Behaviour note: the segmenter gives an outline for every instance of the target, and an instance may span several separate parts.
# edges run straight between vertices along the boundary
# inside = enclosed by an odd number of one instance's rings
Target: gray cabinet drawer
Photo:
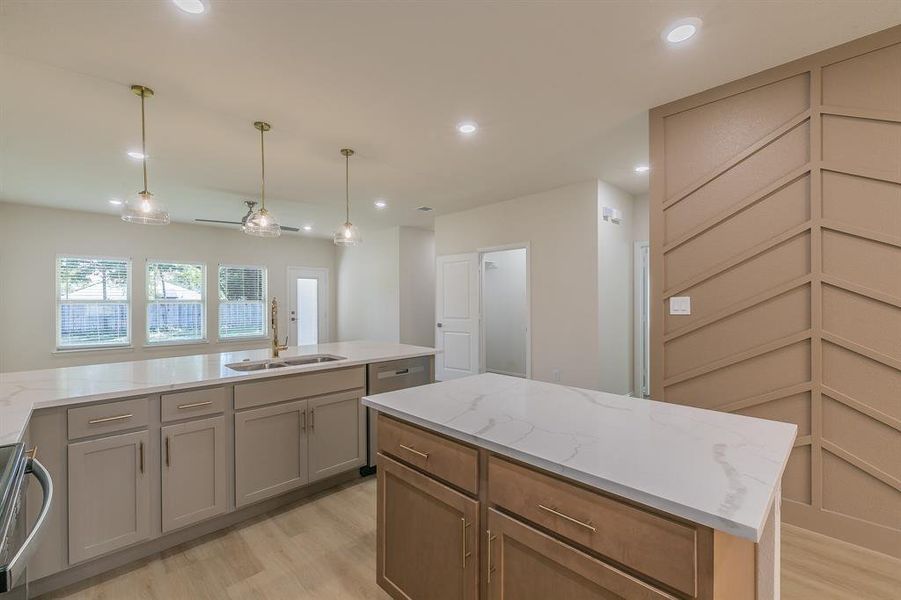
[[[279,402],[305,398],[365,387],[365,372],[363,366],[321,371],[277,378],[262,381],[236,384],[234,390],[234,405],[237,410]]]
[[[161,421],[166,422],[188,418],[223,413],[227,403],[229,391],[227,387],[218,387],[167,394],[163,394],[161,398]]]
[[[112,433],[147,426],[149,421],[149,399],[145,397],[100,404],[96,404],[69,409],[67,415],[68,439],[77,439],[95,435]]]

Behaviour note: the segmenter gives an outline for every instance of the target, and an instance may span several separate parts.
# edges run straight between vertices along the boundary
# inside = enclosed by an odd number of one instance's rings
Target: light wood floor
[[[294,600],[319,599],[337,600],[368,599],[386,600],[390,598],[375,585],[375,477],[331,491],[150,558],[45,596],[41,600],[140,600],[263,599]],[[782,600],[897,600],[901,595],[901,561],[793,527],[783,526]]]

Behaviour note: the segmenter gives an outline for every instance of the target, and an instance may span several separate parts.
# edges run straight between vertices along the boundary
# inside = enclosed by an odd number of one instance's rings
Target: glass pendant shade
[[[276,220],[264,207],[253,213],[247,220],[244,225],[244,232],[250,235],[261,237],[278,237],[281,233],[281,228]]]
[[[131,223],[151,225],[165,225],[170,223],[170,217],[164,205],[153,196],[150,192],[144,191],[138,193],[135,197],[126,201],[122,204],[121,215],[122,220]]]
[[[335,245],[342,246],[355,246],[362,243],[362,239],[356,226],[349,222],[342,224],[335,233],[333,240]]]

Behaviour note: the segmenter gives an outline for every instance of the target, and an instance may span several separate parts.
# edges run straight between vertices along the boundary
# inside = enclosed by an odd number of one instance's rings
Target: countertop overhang
[[[365,405],[389,415],[653,508],[758,543],[797,434],[796,425],[494,374],[484,374],[362,398]]]
[[[196,355],[5,373],[0,373],[0,445],[21,441],[33,410],[207,386],[225,384],[423,356],[435,355],[436,350],[432,348],[386,342],[352,341],[290,347],[280,353],[282,358],[319,354],[329,354],[347,357],[342,360],[251,372],[240,372],[227,368],[227,364],[271,358],[271,350],[265,349]]]

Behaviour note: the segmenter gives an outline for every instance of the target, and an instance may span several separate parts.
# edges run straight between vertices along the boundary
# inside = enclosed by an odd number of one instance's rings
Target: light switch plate
[[[691,300],[689,296],[672,296],[669,300],[670,315],[691,315]]]

